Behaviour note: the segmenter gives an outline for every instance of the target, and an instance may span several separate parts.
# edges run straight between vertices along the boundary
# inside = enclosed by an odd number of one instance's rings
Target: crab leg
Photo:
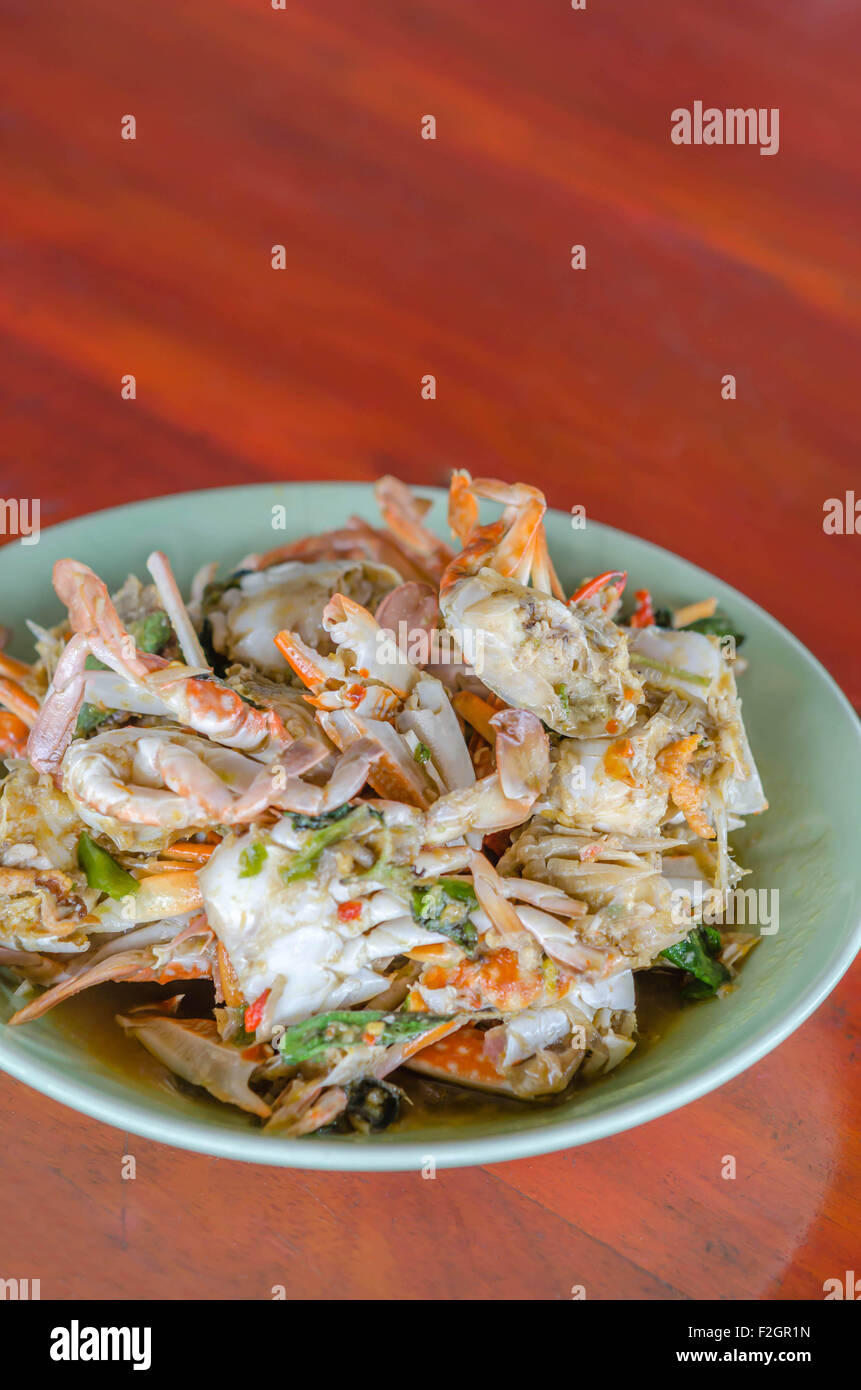
[[[551,594],[564,602],[566,598],[565,592],[559,580],[549,554],[546,535],[542,524],[536,534],[533,549],[533,558],[532,581],[535,587]]]
[[[71,742],[79,712],[84,700],[86,681],[85,663],[89,652],[89,641],[85,634],[75,634],[65,648],[57,664],[52,681],[38,716],[33,725],[28,744],[28,755],[33,766],[38,772],[56,775],[66,750]]]
[[[376,530],[361,518],[352,516],[345,527],[292,542],[264,553],[248,555],[241,563],[240,568],[260,571],[292,559],[308,562],[323,559],[363,559],[369,557],[395,570],[404,580],[433,581],[436,577],[415,558],[410,558],[391,533]]]
[[[305,686],[315,693],[323,688],[328,680],[337,680],[343,676],[338,663],[319,654],[294,633],[288,630],[282,630],[275,636],[274,642],[279,651]]]
[[[10,1025],[17,1025],[33,1021],[66,999],[81,991],[103,983],[128,980],[138,973],[152,958],[152,947],[137,950],[131,950],[107,956],[99,963],[82,972],[78,973],[47,990],[13,1015],[9,1020]]]
[[[478,527],[479,515],[478,504],[473,490],[469,473],[461,469],[453,473],[450,484],[448,506],[448,521],[451,531],[460,541],[462,546],[466,545]]]
[[[462,551],[455,556],[445,570],[440,581],[440,594],[441,598],[450,592],[460,581],[477,573],[480,569],[493,563],[493,567],[498,568],[495,563],[499,546],[505,534],[505,522],[500,520],[486,526],[476,528]]]
[[[423,517],[430,504],[414,497],[409,488],[397,478],[387,475],[378,480],[374,489],[377,501],[386,524],[399,541],[415,552],[439,574],[452,557],[451,549],[423,524]]]
[[[461,690],[453,696],[452,703],[456,712],[480,734],[492,748],[496,740],[496,731],[491,722],[494,714],[498,712],[494,706],[473,691]]]
[[[32,674],[30,666],[0,651],[0,676],[4,676],[17,681]]]
[[[537,489],[525,484],[510,485],[493,479],[475,479],[471,486],[477,495],[503,504],[506,508],[503,517],[505,533],[494,557],[494,567],[501,573],[526,580],[531,566],[533,542],[546,510],[544,495]]]
[[[16,681],[7,677],[0,677],[0,706],[4,706],[30,727],[34,725],[38,717],[40,705],[38,701],[21,687]]]
[[[470,831],[497,831],[521,824],[545,787],[549,774],[549,744],[540,722],[534,715],[522,710],[505,710],[493,715],[492,723],[496,731],[497,768],[494,773],[478,781],[471,787],[450,792],[435,802],[426,813],[424,840],[428,847],[445,846]]]
[[[195,870],[172,870],[155,874],[140,880],[138,890],[122,900],[107,899],[92,912],[100,931],[122,930],[134,924],[148,923],[198,910],[204,905]]]
[[[417,764],[408,757],[398,733],[385,720],[366,720],[356,714],[342,710],[318,711],[318,719],[324,731],[335,745],[346,752],[358,739],[371,739],[378,747],[378,755],[368,774],[368,781],[378,795],[388,800],[403,802],[412,807],[426,808],[430,803],[433,793],[429,783]]]
[[[154,581],[166,613],[176,634],[186,662],[191,667],[201,667],[207,670],[209,665],[189,617],[167,556],[162,551],[154,551],[147,560],[147,567]]]
[[[257,757],[270,757],[292,742],[282,720],[273,709],[260,710],[242,699],[234,690],[209,678],[209,667],[195,668],[173,663],[138,650],[131,635],[125,631],[104,584],[88,566],[65,558],[54,565],[54,587],[68,610],[74,632],[86,638],[92,652],[125,679],[162,700],[175,719],[225,747],[248,751]]]
[[[73,995],[103,983],[125,981],[151,981],[157,983],[170,983],[177,979],[210,978],[211,965],[204,955],[203,939],[211,935],[203,917],[197,917],[168,944],[177,954],[167,960],[163,959],[164,945],[152,944],[116,951],[108,947],[97,953],[98,958],[93,963],[74,970],[67,977],[34,999],[10,1018],[10,1024],[17,1025],[32,1021]],[[184,961],[177,949],[192,937],[202,937],[201,948]]]
[[[517,912],[506,897],[500,876],[482,853],[472,852],[469,861],[473,876],[475,891],[481,906],[495,927],[504,938],[514,941],[524,935],[524,929]]]
[[[14,713],[3,711],[0,714],[0,757],[25,757],[26,753],[29,731],[27,724]]]
[[[353,653],[355,670],[362,679],[383,683],[402,699],[406,697],[419,675],[419,671],[397,647],[395,661],[383,660],[384,638],[388,635],[364,607],[343,594],[335,594],[324,609],[323,623],[335,643]]]
[[[537,489],[525,484],[510,485],[493,479],[470,479],[469,473],[459,472],[452,477],[449,501],[449,521],[454,533],[461,539],[464,549],[447,568],[441,580],[441,593],[447,594],[454,584],[486,565],[524,585],[531,583],[533,587],[563,601],[565,594],[550,558],[543,523],[546,505],[543,494]],[[501,503],[505,509],[502,518],[491,526],[478,526],[478,496]]]

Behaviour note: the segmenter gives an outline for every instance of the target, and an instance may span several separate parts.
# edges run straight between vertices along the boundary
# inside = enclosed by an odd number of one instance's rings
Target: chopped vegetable
[[[568,689],[564,684],[560,684],[554,687],[554,692],[559,700],[563,713],[566,718],[570,717],[571,710]]]
[[[683,988],[683,997],[693,1000],[712,997],[720,986],[731,978],[728,970],[716,957],[721,947],[721,938],[717,928],[710,926],[698,926],[682,941],[659,953],[693,977]]]
[[[414,919],[428,928],[455,941],[468,955],[474,955],[477,944],[477,931],[469,915],[478,909],[478,899],[471,885],[462,879],[442,878],[431,884],[412,889],[411,906]]]
[[[636,608],[629,620],[629,627],[637,629],[641,629],[655,624],[656,621],[650,592],[645,589],[635,590]]]
[[[731,620],[722,610],[718,609],[714,614],[709,617],[703,618],[686,626],[684,631],[695,631],[705,634],[719,637],[730,636],[734,639],[736,647],[740,646],[745,640],[745,635],[736,631]]]
[[[298,852],[291,863],[281,869],[281,877],[286,884],[311,876],[315,871],[317,861],[322,851],[330,845],[360,830],[367,829],[374,814],[372,809],[363,804],[352,808],[348,807],[345,814],[344,807],[326,817],[313,818],[295,817],[293,821],[310,819],[323,824],[312,835],[304,849]]]
[[[247,1034],[253,1035],[261,1023],[266,1003],[269,997],[270,990],[266,989],[261,994],[251,1005],[246,1008],[244,1015],[244,1029]]]
[[[414,760],[420,764],[424,764],[431,758],[431,751],[424,743],[419,742],[416,747],[413,754]]]
[[[129,630],[138,648],[149,654],[158,654],[167,643],[173,634],[173,630],[167,615],[161,610],[157,610],[131,624]]]
[[[652,670],[678,681],[692,682],[705,687],[710,686],[712,678],[700,675],[655,659],[644,656],[638,653],[632,653],[632,664],[648,670]]]
[[[263,864],[269,855],[265,845],[262,841],[257,841],[242,851],[239,857],[240,867],[238,878],[247,878],[257,876],[260,872]]]
[[[416,1037],[448,1021],[448,1016],[425,1013],[386,1013],[370,1010],[355,1011],[335,1011],[313,1017],[284,1031],[277,1042],[284,1063],[295,1065],[318,1057],[331,1049],[344,1050],[365,1045],[384,1047]]]
[[[295,829],[320,829],[346,817],[352,809],[349,803],[345,804],[330,812],[326,812],[315,816],[298,813],[291,813],[291,820]]]
[[[676,629],[685,628],[700,620],[711,618],[717,609],[717,600],[713,596],[683,606],[675,610],[672,615],[672,626]]]
[[[248,570],[240,570],[235,572],[227,579],[223,581],[212,581],[204,587],[201,604],[204,614],[217,605],[225,592],[239,587],[244,574],[250,573]]]
[[[138,892],[141,882],[127,871],[105,850],[84,831],[78,838],[77,856],[80,867],[86,875],[88,886],[104,893],[117,900]]]
[[[337,910],[337,915],[340,921],[347,922],[358,920],[361,916],[363,908],[361,900],[354,899],[345,901],[339,904]]]
[[[84,701],[81,707],[78,717],[75,730],[75,737],[85,737],[110,717],[111,711],[99,707]]]

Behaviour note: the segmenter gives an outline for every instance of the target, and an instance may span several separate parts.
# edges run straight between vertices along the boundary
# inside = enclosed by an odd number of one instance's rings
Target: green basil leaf
[[[686,626],[680,631],[695,631],[708,635],[713,635],[718,637],[731,636],[738,648],[745,640],[745,634],[740,633],[735,630],[731,620],[722,610],[718,609],[709,617],[700,619]]]
[[[684,940],[664,950],[660,954],[693,977],[684,987],[683,993],[686,998],[697,999],[712,997],[720,986],[731,978],[729,971],[715,956],[721,945],[720,933],[713,927],[696,927]]]
[[[332,844],[355,833],[369,828],[376,813],[364,804],[354,807],[347,805],[334,812],[311,818],[293,816],[293,823],[296,828],[307,828],[296,822],[309,820],[320,826],[310,837],[304,848],[296,853],[290,864],[284,866],[280,871],[282,879],[286,884],[309,877],[315,872],[318,859],[323,850]]]
[[[442,878],[432,883],[414,888],[411,894],[411,908],[414,919],[425,927],[454,941],[469,955],[474,955],[477,945],[477,931],[469,916],[479,908],[478,899],[471,884],[463,880]]]
[[[279,1037],[278,1046],[283,1061],[292,1066],[318,1057],[331,1050],[347,1050],[365,1045],[384,1047],[419,1036],[448,1020],[448,1016],[406,1012],[388,1013],[371,1010],[355,1011],[334,1011],[310,1018],[285,1030]],[[370,1023],[382,1023],[382,1028],[371,1037],[367,1037],[366,1031]]]

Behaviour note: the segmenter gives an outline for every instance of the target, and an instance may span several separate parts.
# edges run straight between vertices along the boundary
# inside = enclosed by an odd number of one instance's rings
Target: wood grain
[[[444,482],[451,466],[540,483],[552,502],[649,537],[717,572],[781,618],[821,658],[854,701],[861,700],[857,631],[858,536],[823,534],[823,502],[857,486],[859,332],[857,9],[787,0],[736,0],[716,6],[590,2],[580,13],[558,0],[404,3],[291,0],[283,13],[264,0],[174,0],[169,4],[4,0],[5,166],[0,195],[4,250],[0,302],[1,494],[40,497],[43,524],[142,496],[267,477],[370,478],[387,468],[415,481]],[[679,1113],[581,1151],[437,1177],[285,1173],[192,1156],[118,1134],[0,1078],[2,1276],[41,1277],[44,1297],[267,1298],[278,1283],[294,1298],[566,1298],[581,1283],[590,1298],[821,1297],[823,1280],[859,1266],[858,967],[810,1022],[752,1071]],[[770,159],[749,148],[677,148],[669,142],[669,112],[698,98],[709,104],[781,108],[781,150]],[[122,1153],[136,1154],[137,1181],[120,1181]],[[571,244],[587,246],[587,271],[571,271]],[[420,140],[422,115],[436,115],[437,141]],[[723,374],[737,375],[738,400],[721,400]],[[136,375],[137,400],[120,399],[120,377]],[[287,246],[287,270],[270,269],[273,244]],[[423,374],[437,376],[437,400],[420,399]],[[136,115],[137,140],[119,139],[123,115]],[[738,1158],[736,1181],[720,1179],[723,1154]]]

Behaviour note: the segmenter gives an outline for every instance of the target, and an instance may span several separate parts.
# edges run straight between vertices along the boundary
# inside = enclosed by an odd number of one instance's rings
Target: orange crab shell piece
[[[469,1008],[480,1008],[489,1005],[505,1010],[515,1010],[527,1007],[541,994],[544,984],[543,977],[539,972],[523,970],[514,951],[504,947],[481,961],[463,961],[451,970],[437,964],[430,966],[422,977],[421,984],[431,990],[452,986],[462,993]]]
[[[406,1064],[410,1069],[433,1078],[497,1092],[513,1093],[511,1085],[484,1051],[485,1032],[468,1025],[456,1032],[426,1047]]]
[[[5,707],[30,728],[38,716],[40,707],[38,701],[14,680],[0,675],[0,706]]]
[[[17,681],[32,674],[31,668],[26,664],[10,656],[4,652],[0,651],[0,675]]]
[[[668,778],[670,793],[675,803],[684,814],[687,821],[696,834],[705,839],[716,839],[716,833],[709,823],[702,809],[704,789],[690,774],[688,767],[699,742],[699,735],[695,733],[666,746],[658,755],[656,761],[658,767]]]
[[[0,756],[25,757],[29,731],[29,726],[14,713],[0,710]]]

